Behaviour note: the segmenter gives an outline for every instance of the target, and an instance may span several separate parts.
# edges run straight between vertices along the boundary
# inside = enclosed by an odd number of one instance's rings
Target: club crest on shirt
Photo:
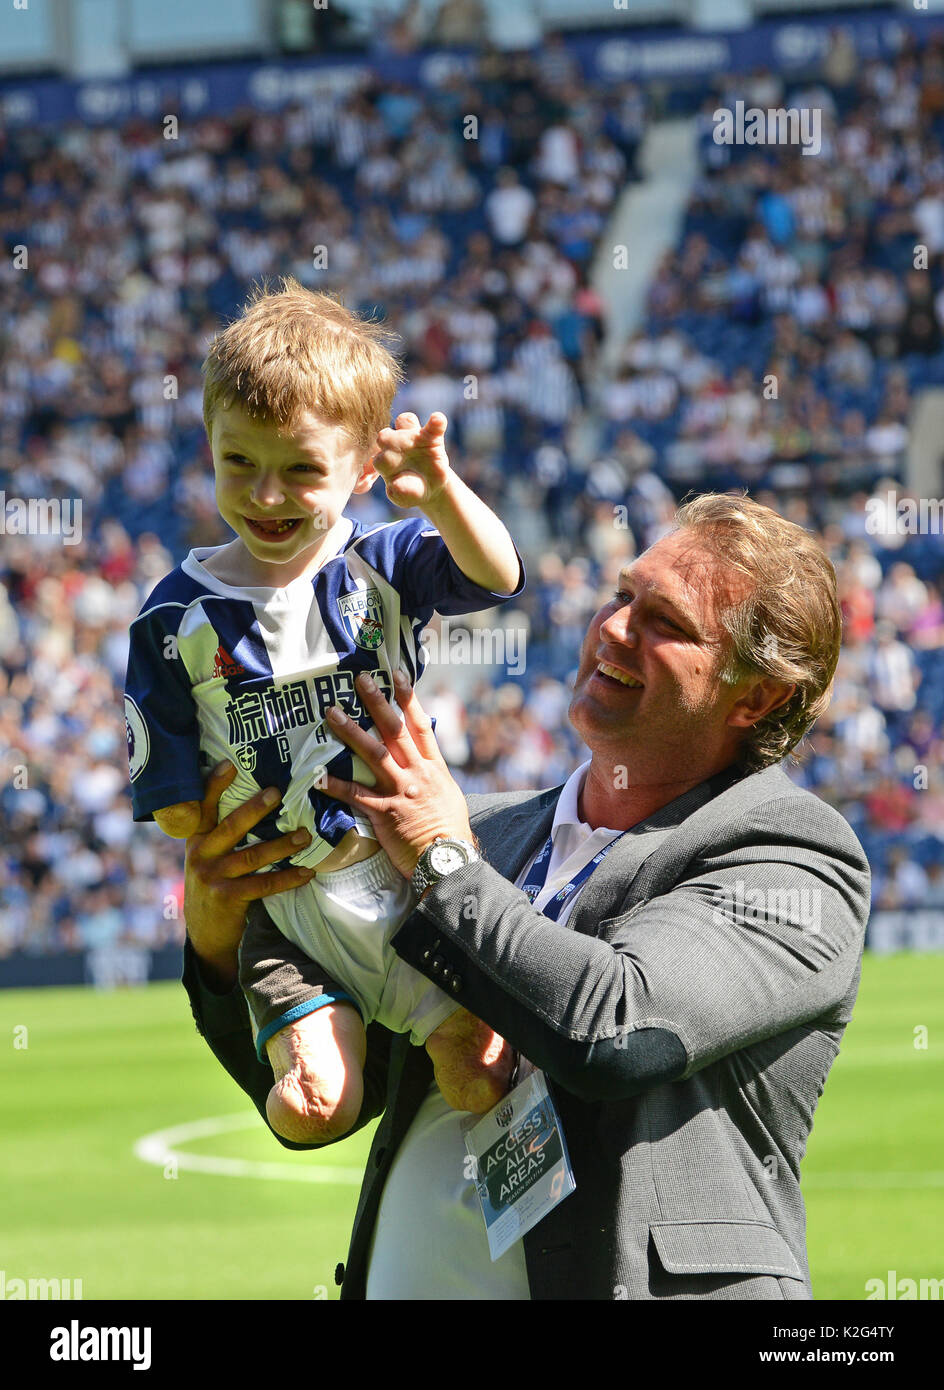
[[[383,644],[384,639],[382,598],[379,590],[374,587],[339,596],[337,601],[341,616],[350,635],[356,644],[363,649],[373,651]]]
[[[130,695],[124,695],[124,707],[126,723],[127,749],[130,780],[133,782],[143,770],[149,760],[150,742],[147,726],[136,703]]]
[[[257,753],[255,747],[251,744],[246,744],[234,749],[234,755],[237,761],[244,771],[251,773],[255,770]]]

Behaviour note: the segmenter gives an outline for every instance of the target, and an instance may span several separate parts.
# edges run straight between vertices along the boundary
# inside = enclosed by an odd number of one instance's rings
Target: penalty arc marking
[[[315,1163],[304,1166],[289,1165],[285,1163],[254,1161],[209,1154],[191,1154],[174,1146],[225,1133],[256,1128],[260,1122],[260,1116],[254,1111],[206,1118],[157,1131],[139,1138],[133,1145],[134,1155],[143,1162],[163,1168],[172,1162],[176,1169],[225,1177],[307,1182],[312,1183],[359,1186],[363,1177],[363,1168]]]
[[[363,1178],[363,1168],[313,1163],[305,1166],[246,1160],[214,1155],[193,1154],[177,1149],[174,1145],[256,1127],[260,1117],[253,1111],[201,1119],[144,1135],[134,1143],[133,1152],[143,1162],[160,1167],[173,1162],[177,1169],[227,1177],[359,1186]],[[944,1188],[944,1171],[877,1172],[811,1173],[801,1176],[803,1190],[888,1189]]]

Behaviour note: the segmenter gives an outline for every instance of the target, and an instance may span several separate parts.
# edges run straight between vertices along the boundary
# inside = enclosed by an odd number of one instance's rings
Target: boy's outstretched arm
[[[520,582],[520,562],[511,538],[503,523],[452,469],[443,443],[448,422],[444,414],[435,411],[423,427],[414,413],[403,413],[397,417],[394,428],[381,430],[377,438],[378,452],[372,461],[386,485],[387,497],[396,507],[418,507],[434,525],[452,557],[467,578],[491,592],[512,594]]]

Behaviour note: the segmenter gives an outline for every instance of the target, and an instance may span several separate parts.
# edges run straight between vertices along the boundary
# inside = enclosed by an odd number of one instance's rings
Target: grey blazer
[[[663,832],[642,864],[634,836],[625,836],[591,876],[564,927],[535,912],[513,881],[548,835],[559,791],[469,797],[471,823],[489,861],[457,871],[431,890],[394,940],[397,952],[510,1040],[551,1078],[574,1167],[577,1189],[524,1238],[530,1290],[534,1299],[811,1299],[799,1170],[814,1112],[856,998],[870,897],[870,869],[858,841],[841,815],[773,767],[733,781],[730,775],[701,785],[645,823]],[[363,1298],[370,1239],[386,1174],[432,1080],[426,1051],[372,1028],[367,1076],[374,1106],[386,1081],[383,1118],[371,1149],[342,1287],[342,1298]],[[671,1078],[664,1075],[665,1049],[628,1044],[668,1036],[678,1039]]]
[[[799,1170],[817,1103],[855,1000],[870,896],[870,870],[860,845],[842,816],[774,768],[742,778],[727,774],[696,787],[619,841],[590,878],[563,927],[537,912],[512,882],[548,835],[560,790],[469,797],[470,820],[488,860],[457,871],[430,891],[393,940],[398,953],[491,1025],[546,1073],[556,1096],[578,1188],[523,1239],[533,1299],[811,1299]],[[389,1167],[433,1080],[426,1051],[372,1023],[364,1072],[365,1097],[357,1128],[381,1113],[362,1188],[340,1297],[363,1299],[372,1231]],[[244,998],[207,991],[188,942],[183,976],[199,1032],[263,1115],[273,1073],[255,1057]],[[287,970],[294,947],[282,940]]]

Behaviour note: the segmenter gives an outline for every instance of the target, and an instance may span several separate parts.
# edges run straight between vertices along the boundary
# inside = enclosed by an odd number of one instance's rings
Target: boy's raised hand
[[[448,420],[441,412],[434,412],[422,428],[417,415],[408,412],[399,414],[395,422],[395,428],[384,428],[377,436],[378,452],[371,461],[385,483],[387,496],[392,504],[400,508],[424,507],[435,499],[445,486],[451,471],[444,444]]]

